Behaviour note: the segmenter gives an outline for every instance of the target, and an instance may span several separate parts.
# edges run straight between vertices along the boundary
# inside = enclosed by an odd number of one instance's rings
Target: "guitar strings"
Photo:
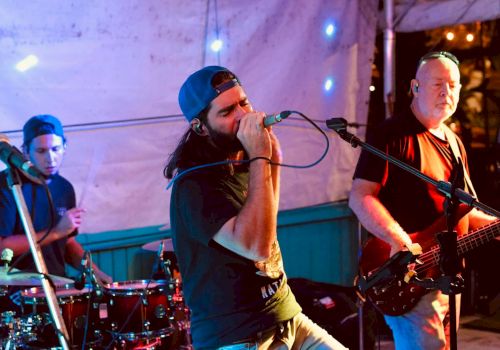
[[[457,249],[459,254],[462,254],[471,249],[476,248],[496,237],[496,233],[500,232],[500,221],[497,220],[469,233],[459,237],[457,243]],[[439,247],[435,244],[429,251],[422,254],[419,259],[424,264],[416,266],[415,270],[417,273],[424,273],[430,269],[438,265],[439,257]],[[478,235],[478,231],[483,231]]]

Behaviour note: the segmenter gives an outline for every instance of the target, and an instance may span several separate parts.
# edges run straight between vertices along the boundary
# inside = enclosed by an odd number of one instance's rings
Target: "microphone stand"
[[[155,280],[162,280],[169,281],[172,279],[172,275],[170,269],[170,267],[171,263],[169,259],[165,259],[164,254],[164,243],[163,239],[160,243],[157,253],[157,271],[153,274],[152,279]]]
[[[457,350],[457,334],[456,295],[460,293],[464,288],[464,280],[458,272],[459,268],[457,246],[457,234],[454,230],[457,221],[458,200],[454,194],[460,180],[464,176],[463,167],[460,159],[460,163],[454,162],[451,177],[451,195],[445,198],[444,209],[446,220],[447,230],[436,235],[440,248],[440,255],[439,264],[442,275],[435,281],[433,289],[439,289],[445,294],[449,295],[450,331],[450,350]]]
[[[456,305],[455,294],[463,288],[463,279],[458,274],[457,235],[453,230],[456,220],[456,211],[458,207],[458,202],[464,203],[470,207],[477,208],[500,219],[500,212],[480,202],[473,196],[457,187],[458,180],[463,177],[463,167],[461,163],[455,164],[452,174],[452,183],[435,180],[394,157],[383,152],[360,139],[346,130],[348,123],[344,118],[333,118],[326,121],[326,126],[334,131],[354,148],[358,146],[414,175],[432,185],[447,198],[444,206],[448,231],[442,233],[438,233],[437,238],[440,245],[440,268],[443,275],[436,281],[425,279],[420,281],[416,278],[413,282],[429,289],[439,289],[445,294],[449,294],[450,320],[451,331],[450,336],[451,350],[456,349]],[[415,259],[409,253],[403,258],[397,254],[387,263],[388,267],[380,269],[387,275],[395,271],[392,262],[393,258],[403,261],[395,263],[396,269]],[[375,279],[382,279],[388,276],[374,276],[371,281],[360,279],[360,285],[362,290],[376,283]]]
[[[459,188],[452,189],[452,185],[448,182],[444,181],[437,181],[394,157],[387,154],[367,143],[362,141],[357,137],[346,130],[347,122],[344,118],[333,118],[326,121],[326,124],[329,129],[333,129],[342,139],[351,144],[353,148],[359,146],[363,149],[382,158],[425,181],[431,184],[443,195],[447,197],[454,195],[461,202],[471,207],[476,208],[500,219],[500,212],[480,202],[472,195]]]
[[[48,271],[39,245],[36,239],[36,233],[32,223],[23,193],[21,187],[21,180],[18,171],[7,164],[7,179],[8,185],[11,189],[13,194],[21,221],[29,243],[30,248],[37,271],[40,275],[42,287],[46,297],[49,310],[53,320],[56,331],[61,347],[65,350],[69,350],[68,339],[69,339],[68,332],[57,301],[55,292],[52,288],[48,276]]]
[[[95,294],[98,300],[99,299],[103,296],[103,292],[105,287],[102,281],[97,278],[95,274],[95,272],[93,266],[92,256],[90,251],[85,251],[85,253],[83,253],[87,255],[87,265],[86,269],[88,278],[92,287],[92,289],[95,293]]]

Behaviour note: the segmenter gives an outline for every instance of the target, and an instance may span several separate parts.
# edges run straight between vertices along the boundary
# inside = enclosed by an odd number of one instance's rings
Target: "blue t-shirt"
[[[50,207],[47,194],[44,186],[34,184],[30,182],[23,183],[22,190],[33,224],[35,231],[38,232],[45,230],[50,227],[54,227],[67,210],[75,207],[75,193],[73,187],[69,181],[57,174],[51,177],[51,182],[47,185],[54,203],[53,211]],[[18,234],[26,235],[25,234],[17,209],[13,195],[7,184],[7,180],[6,171],[0,173],[0,237],[5,237]],[[64,238],[42,247],[42,253],[49,273],[61,276],[65,276],[65,247],[67,239]],[[14,266],[20,270],[31,271],[36,271],[31,252],[29,252]],[[13,260],[17,260],[17,255]]]
[[[195,349],[210,349],[240,341],[254,335],[260,331],[268,329],[277,323],[293,318],[301,309],[287,283],[278,242],[274,243],[272,257],[263,262],[255,262],[238,255],[216,243],[212,238],[227,221],[238,214],[246,199],[248,179],[248,172],[237,172],[233,175],[214,169],[208,169],[192,173],[180,179],[174,184],[170,209],[173,241],[183,281],[183,290],[186,301],[191,310],[191,331]]]

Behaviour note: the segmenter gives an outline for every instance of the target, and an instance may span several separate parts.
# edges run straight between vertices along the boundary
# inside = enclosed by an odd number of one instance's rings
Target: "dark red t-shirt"
[[[355,171],[354,178],[360,178],[382,184],[379,198],[382,203],[389,211],[396,221],[408,232],[421,231],[443,215],[444,196],[430,184],[409,173],[366,151],[362,152]],[[407,116],[389,119],[383,122],[368,138],[368,143],[400,160],[436,180],[449,181],[454,161],[448,142],[437,137],[427,130],[409,111]],[[466,153],[462,143],[457,138],[462,160],[467,164]],[[460,188],[464,189],[464,182],[461,178]]]

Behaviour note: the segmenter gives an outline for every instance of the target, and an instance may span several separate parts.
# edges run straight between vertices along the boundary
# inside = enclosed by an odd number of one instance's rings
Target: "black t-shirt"
[[[51,216],[49,204],[46,192],[43,186],[27,182],[22,185],[22,191],[36,232],[44,230],[50,226],[54,226],[68,209],[75,207],[75,193],[72,185],[65,179],[59,175],[53,175],[48,186],[54,205],[54,209]],[[7,184],[6,172],[0,172],[0,237],[6,237],[11,235],[20,234],[25,235],[24,231],[11,190]],[[61,276],[65,276],[65,268],[64,261],[65,247],[67,239],[64,238],[42,247],[42,253],[49,273]],[[26,255],[15,267],[21,270],[32,271],[37,271],[30,251]],[[18,258],[14,257],[13,261]]]
[[[366,151],[362,152],[353,178],[360,178],[382,184],[378,198],[399,224],[408,232],[419,231],[426,228],[436,220],[442,217],[444,197],[430,184]],[[404,117],[387,119],[369,138],[368,143],[420,171],[435,180],[449,181],[452,165],[452,154],[448,142],[437,137],[425,128],[409,110],[409,115]],[[467,164],[466,154],[462,142],[457,138],[462,160]],[[460,187],[464,188],[463,178]]]
[[[278,242],[275,242],[273,255],[269,260],[257,263],[232,252],[213,241],[213,237],[227,220],[237,215],[244,203],[247,194],[248,172],[237,172],[232,176],[216,169],[205,169],[187,175],[176,182],[173,187],[170,213],[174,246],[183,280],[183,290],[186,301],[191,310],[191,329],[194,347],[198,349],[208,349],[230,344],[254,335],[258,332],[269,328],[278,322],[288,320],[301,311],[287,283]]]

